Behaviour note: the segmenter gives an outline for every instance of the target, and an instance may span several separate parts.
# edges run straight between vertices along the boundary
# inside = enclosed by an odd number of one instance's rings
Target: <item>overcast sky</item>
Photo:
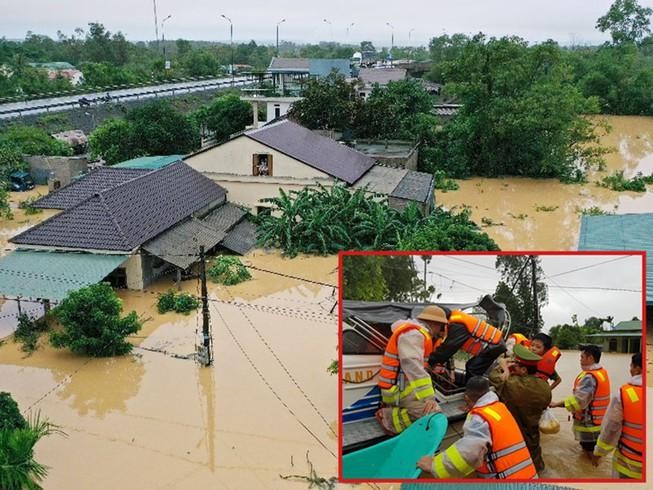
[[[426,44],[433,35],[458,32],[475,33],[482,31],[491,35],[517,35],[534,42],[553,38],[562,44],[579,43],[600,43],[609,37],[594,30],[595,20],[607,11],[613,0],[420,0],[405,2],[382,0],[280,0],[216,1],[202,0],[157,0],[158,22],[171,13],[172,17],[166,24],[166,39],[227,40],[229,36],[228,24],[219,14],[224,14],[233,20],[235,41],[273,42],[276,23],[284,18],[288,21],[279,28],[281,40],[309,42],[332,40],[346,41],[346,27],[353,22],[349,37],[349,42],[358,43],[362,40],[372,40],[377,46],[390,44],[392,29],[385,24],[394,25],[395,45],[408,45],[408,32],[413,28],[411,45]],[[131,40],[154,39],[153,1],[147,0],[0,0],[0,36],[22,39],[28,30],[55,37],[58,30],[71,34],[76,27],[86,27],[88,22],[99,21],[111,31],[121,31]],[[642,5],[653,6],[653,0],[639,0]]]
[[[541,255],[541,263],[548,289],[549,303],[541,310],[546,330],[553,325],[571,322],[571,316],[577,313],[579,323],[592,316],[601,317],[613,316],[615,323],[635,317],[642,318],[642,269],[640,256],[600,255],[549,256]],[[436,287],[436,292],[443,294],[437,301],[444,302],[473,302],[481,295],[494,292],[500,278],[494,267],[497,256],[476,256],[464,255],[456,256],[435,255],[427,267],[427,283]],[[422,278],[424,263],[420,257],[415,262]],[[636,292],[618,291],[613,289],[632,290]],[[607,288],[603,289],[584,289],[580,288]],[[579,268],[583,270],[568,272]]]

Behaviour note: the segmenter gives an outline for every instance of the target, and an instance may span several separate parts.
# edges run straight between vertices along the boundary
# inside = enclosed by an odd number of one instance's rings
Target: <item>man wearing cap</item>
[[[438,322],[432,325],[437,336],[444,337],[443,343],[429,356],[429,364],[432,368],[435,364],[445,364],[454,354],[460,350],[467,352],[471,357],[466,364],[466,381],[473,376],[484,375],[496,359],[507,350],[502,333],[499,329],[474,316],[459,310],[453,310],[448,314],[446,322]]]
[[[435,328],[446,323],[447,319],[444,311],[438,306],[432,305],[426,307],[416,319],[396,321],[391,327],[392,333],[385,350],[378,382],[381,392],[383,406],[376,413],[376,418],[385,432],[391,435],[401,433],[417,419],[429,413],[441,411],[435,399],[435,394],[430,374],[427,370],[427,360],[433,349]]]
[[[573,429],[575,438],[590,458],[593,452],[601,429],[601,425],[610,401],[610,383],[607,371],[600,365],[601,347],[597,345],[588,344],[579,346],[580,354],[580,364],[582,371],[575,380],[572,394],[563,400],[551,403],[550,407],[563,407],[573,414]]]
[[[540,437],[539,422],[542,415],[551,402],[551,390],[548,384],[536,376],[538,362],[542,359],[523,345],[518,344],[514,345],[514,361],[507,358],[499,358],[498,367],[491,371],[489,376],[490,382],[495,388],[500,399],[506,406],[515,419],[524,437],[525,442],[538,473],[544,470],[545,466],[540,445]]]

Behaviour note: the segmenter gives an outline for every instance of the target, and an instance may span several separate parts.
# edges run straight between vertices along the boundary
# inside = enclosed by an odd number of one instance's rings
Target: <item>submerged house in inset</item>
[[[238,253],[246,253],[255,243],[255,226],[245,220],[246,212],[227,202],[227,193],[224,188],[197,172],[181,161],[157,168],[127,168],[101,167],[79,180],[34,202],[35,207],[61,209],[59,213],[9,240],[19,248],[0,260],[0,294],[45,299],[59,301],[71,291],[104,279],[119,287],[141,289],[162,276],[176,274],[178,280],[199,258],[199,247],[204,246],[206,252],[235,244],[231,250]]]

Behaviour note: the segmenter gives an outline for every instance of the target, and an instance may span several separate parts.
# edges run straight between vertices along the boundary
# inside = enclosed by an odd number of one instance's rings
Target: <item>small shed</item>
[[[623,321],[617,324],[613,329],[600,333],[589,335],[587,337],[597,341],[596,343],[602,342],[603,352],[636,353],[641,352],[642,326],[641,320],[633,320],[631,321]]]

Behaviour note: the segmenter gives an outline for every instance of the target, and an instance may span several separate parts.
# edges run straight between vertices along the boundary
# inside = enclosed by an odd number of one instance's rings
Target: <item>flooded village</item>
[[[218,17],[228,41],[200,41],[199,11],[161,13],[154,0],[155,41],[141,22],[152,14],[116,0],[115,10],[134,9],[133,33],[94,22],[37,35],[40,21],[15,0],[7,10],[30,19],[26,38],[0,37],[0,440],[12,440],[0,448],[0,490],[47,489],[399,489],[437,488],[433,475],[474,489],[492,486],[466,480],[486,474],[493,480],[529,476],[508,488],[528,488],[535,477],[543,488],[622,489],[611,455],[596,460],[579,448],[576,388],[583,378],[577,345],[601,344],[613,391],[638,376],[628,371],[634,352],[644,349],[644,392],[653,400],[653,41],[650,0],[616,0],[613,5],[587,6],[571,22],[590,21],[587,43],[563,43],[552,25],[535,37],[517,30],[500,34],[448,34],[418,18],[385,20],[384,40],[352,14],[370,17],[361,5],[351,5],[352,18],[335,20],[338,10],[305,21],[308,30],[329,29],[329,41],[290,41],[309,35],[297,28],[281,4],[262,38],[275,34],[275,43],[246,41],[235,3]],[[532,377],[546,353],[556,358],[545,382],[561,377],[548,406],[559,423],[559,433],[537,433],[546,467],[537,467],[525,430],[515,423],[500,444],[490,433],[500,422],[487,421],[492,456],[476,461],[456,445],[468,435],[475,403],[503,388],[484,389],[494,368],[509,377],[508,363]],[[428,442],[437,443],[426,463],[410,460],[406,480],[346,477],[345,454],[381,467],[379,447],[415,450],[401,432],[440,417]],[[590,252],[560,274],[545,275],[539,261],[547,252]],[[403,327],[412,336],[418,379],[405,370]],[[420,252],[477,252],[445,266]],[[341,251],[380,251],[347,270]],[[468,339],[442,357],[455,326],[464,325]],[[613,294],[628,294],[628,313],[605,311],[587,298],[618,309]],[[649,488],[635,459],[629,489]],[[616,272],[632,273],[635,264],[649,275],[624,285]],[[530,345],[539,332],[552,343],[538,356]],[[585,414],[598,438],[601,424],[590,401]],[[504,8],[491,1],[477,9],[487,19]],[[503,469],[493,466],[518,452],[528,457]],[[249,19],[252,39],[259,34],[249,4],[240,17]],[[358,441],[346,442],[344,425],[356,423]],[[610,269],[614,277],[591,268],[628,257]],[[345,306],[379,316],[375,322],[347,312]],[[408,398],[425,411],[416,416],[400,403]],[[489,263],[463,263],[502,251]],[[651,456],[635,449],[650,475]],[[587,268],[586,282],[566,274]],[[553,302],[547,288],[567,296]],[[646,407],[647,440],[653,411]],[[438,386],[438,372],[452,390]],[[396,452],[396,468],[407,464]],[[551,2],[551,15],[563,15]]]

